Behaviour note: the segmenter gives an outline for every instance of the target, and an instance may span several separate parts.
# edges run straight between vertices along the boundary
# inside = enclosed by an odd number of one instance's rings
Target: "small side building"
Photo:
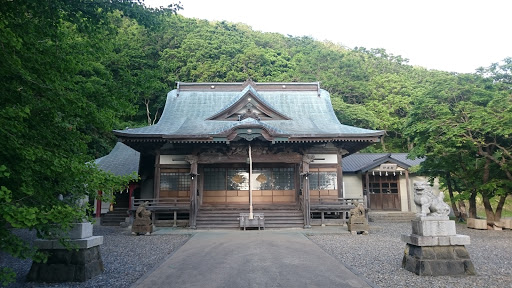
[[[126,145],[118,141],[115,146],[109,154],[95,160],[95,163],[100,170],[113,173],[114,175],[121,176],[136,174],[138,175],[140,158],[140,153]],[[118,191],[114,193],[115,202],[110,202],[94,201],[94,213],[97,218],[102,217],[102,224],[119,225],[119,222],[122,222],[127,215],[127,211],[132,208],[131,197],[135,196],[136,191],[139,187],[138,179],[133,179],[126,190],[122,191]],[[103,217],[108,213],[110,214],[107,218]],[[101,194],[102,190],[97,192]]]
[[[343,158],[342,166],[344,173],[343,177],[345,197],[350,198],[358,198],[363,197],[367,198],[368,205],[371,211],[378,212],[415,212],[413,181],[427,181],[428,178],[410,171],[412,167],[420,165],[424,160],[424,158],[408,159],[408,153],[355,153]],[[439,186],[436,180],[433,190],[435,194],[439,194]]]

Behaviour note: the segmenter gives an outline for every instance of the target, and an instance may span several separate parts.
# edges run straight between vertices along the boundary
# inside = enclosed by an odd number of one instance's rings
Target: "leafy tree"
[[[12,232],[12,228],[27,228],[36,230],[39,237],[47,237],[69,228],[71,223],[83,219],[88,211],[79,204],[86,196],[94,196],[97,190],[103,190],[105,195],[124,187],[133,176],[117,177],[100,171],[90,164],[93,159],[103,152],[111,138],[111,130],[118,124],[121,116],[132,113],[133,92],[126,94],[121,90],[115,74],[106,64],[105,58],[115,54],[111,40],[115,34],[115,26],[110,26],[113,14],[118,10],[125,15],[139,17],[140,21],[151,20],[152,11],[130,1],[67,1],[63,0],[43,1],[20,0],[16,1],[2,0],[0,4],[0,82],[2,86],[0,110],[0,134],[4,140],[0,145],[0,228],[0,249],[17,257],[44,261],[44,256],[32,249]],[[13,280],[13,272],[3,267],[0,271],[0,282],[5,284]],[[61,194],[66,201],[59,201]]]
[[[438,79],[433,82],[430,91],[415,98],[406,131],[413,140],[415,144],[412,155],[421,156],[427,156],[432,163],[431,168],[435,170],[435,165],[440,163],[444,165],[443,170],[452,178],[464,184],[473,201],[478,191],[482,196],[488,222],[492,223],[500,220],[505,199],[510,192],[511,180],[510,175],[510,150],[511,144],[509,139],[511,123],[509,117],[512,104],[509,91],[504,91],[489,78],[483,78],[477,75],[444,75],[440,74]],[[491,200],[494,196],[499,199],[496,208],[492,207]],[[476,217],[475,204],[470,202],[470,212]]]

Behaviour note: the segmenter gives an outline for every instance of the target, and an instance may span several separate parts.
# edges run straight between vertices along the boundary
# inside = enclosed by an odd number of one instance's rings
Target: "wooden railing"
[[[132,210],[137,210],[138,206],[146,202],[149,202],[145,209],[152,211],[167,211],[182,210],[186,210],[190,209],[190,198],[155,198],[137,199],[131,198],[132,204]]]
[[[316,206],[322,206],[328,207],[332,205],[336,206],[350,206],[350,209],[354,208],[354,203],[356,202],[366,204],[362,201],[365,199],[361,198],[310,198],[310,200],[311,206],[315,205]]]
[[[365,211],[368,212],[368,207],[366,206],[366,202],[364,198],[310,198],[310,209],[311,213],[320,213],[321,219],[321,224],[324,224],[324,219],[325,213],[339,213],[341,222],[347,222],[350,216],[350,210],[355,208],[355,203],[362,203],[365,207]]]
[[[156,198],[134,199],[132,196],[131,203],[131,211],[130,216],[134,218],[134,213],[141,204],[148,202],[146,209],[152,212],[152,218],[155,225],[156,214],[161,213],[173,213],[173,226],[177,226],[177,212],[190,212],[190,198]]]

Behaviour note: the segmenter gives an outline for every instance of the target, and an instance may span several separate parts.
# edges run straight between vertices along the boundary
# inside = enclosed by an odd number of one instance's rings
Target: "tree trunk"
[[[483,203],[484,205],[487,222],[487,224],[491,226],[494,225],[496,219],[495,218],[495,214],[492,208],[489,197],[486,195],[482,193]]]
[[[454,199],[453,190],[451,183],[451,179],[450,172],[447,172],[446,174],[446,178],[450,201],[454,215],[457,217],[459,217],[460,211],[458,211],[457,206]]]
[[[482,192],[481,192],[487,220],[488,225],[494,225],[495,222],[499,221],[499,219],[497,219],[491,203],[490,200],[490,196],[488,196],[494,194],[488,191],[484,191]],[[488,183],[490,176],[490,165],[491,161],[490,160],[486,158],[485,164],[483,168],[484,169],[483,174],[483,184],[484,184]]]
[[[507,196],[508,195],[501,195],[496,209],[495,216],[496,221],[500,221],[501,220],[501,216],[502,212]]]
[[[476,198],[477,193],[476,189],[473,189],[470,196],[469,203],[469,218],[477,218]]]

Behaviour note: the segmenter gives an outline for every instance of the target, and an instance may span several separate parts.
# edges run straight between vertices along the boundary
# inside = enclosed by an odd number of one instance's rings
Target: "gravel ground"
[[[462,276],[457,277],[443,276],[434,277],[428,276],[419,276],[401,268],[401,264],[406,244],[400,240],[400,234],[411,234],[411,226],[409,222],[390,223],[374,222],[370,224],[371,229],[369,235],[352,235],[348,234],[326,235],[313,235],[307,236],[325,251],[379,287],[426,287],[430,288],[439,287],[512,287],[512,230],[494,231],[467,229],[464,225],[457,225],[457,233],[471,236],[471,244],[466,246],[476,270],[477,276]]]
[[[83,288],[88,287],[128,287],[135,282],[146,273],[159,265],[171,254],[184,244],[190,237],[190,235],[162,235],[140,236],[133,236],[128,229],[124,228],[94,225],[93,235],[100,235],[104,236],[104,243],[100,248],[105,271],[101,274],[83,283],[71,283],[53,284],[29,283],[25,282],[25,278],[31,266],[31,260],[21,260],[0,254],[0,266],[6,266],[14,269],[17,273],[17,282],[6,287],[79,287]],[[19,230],[14,232],[29,241],[35,240],[35,233],[25,230]]]
[[[463,225],[457,225],[457,233],[471,236],[471,244],[467,248],[478,275],[458,277],[441,276],[437,277],[418,276],[401,268],[401,263],[406,243],[400,241],[400,234],[408,234],[412,231],[409,222],[388,223],[382,222],[372,222],[370,235],[331,234],[314,234],[307,236],[328,253],[371,282],[380,287],[426,287],[430,288],[441,287],[512,287],[512,230],[494,231],[468,229]],[[190,235],[170,235],[132,236],[126,228],[94,226],[94,235],[104,235],[104,244],[100,247],[106,272],[83,283],[44,284],[34,283],[25,283],[24,278],[30,268],[31,261],[15,259],[0,254],[0,266],[12,267],[18,273],[17,282],[7,287],[128,287],[149,271],[161,263],[189,239]],[[21,230],[16,232],[26,239],[35,240],[35,234]]]

